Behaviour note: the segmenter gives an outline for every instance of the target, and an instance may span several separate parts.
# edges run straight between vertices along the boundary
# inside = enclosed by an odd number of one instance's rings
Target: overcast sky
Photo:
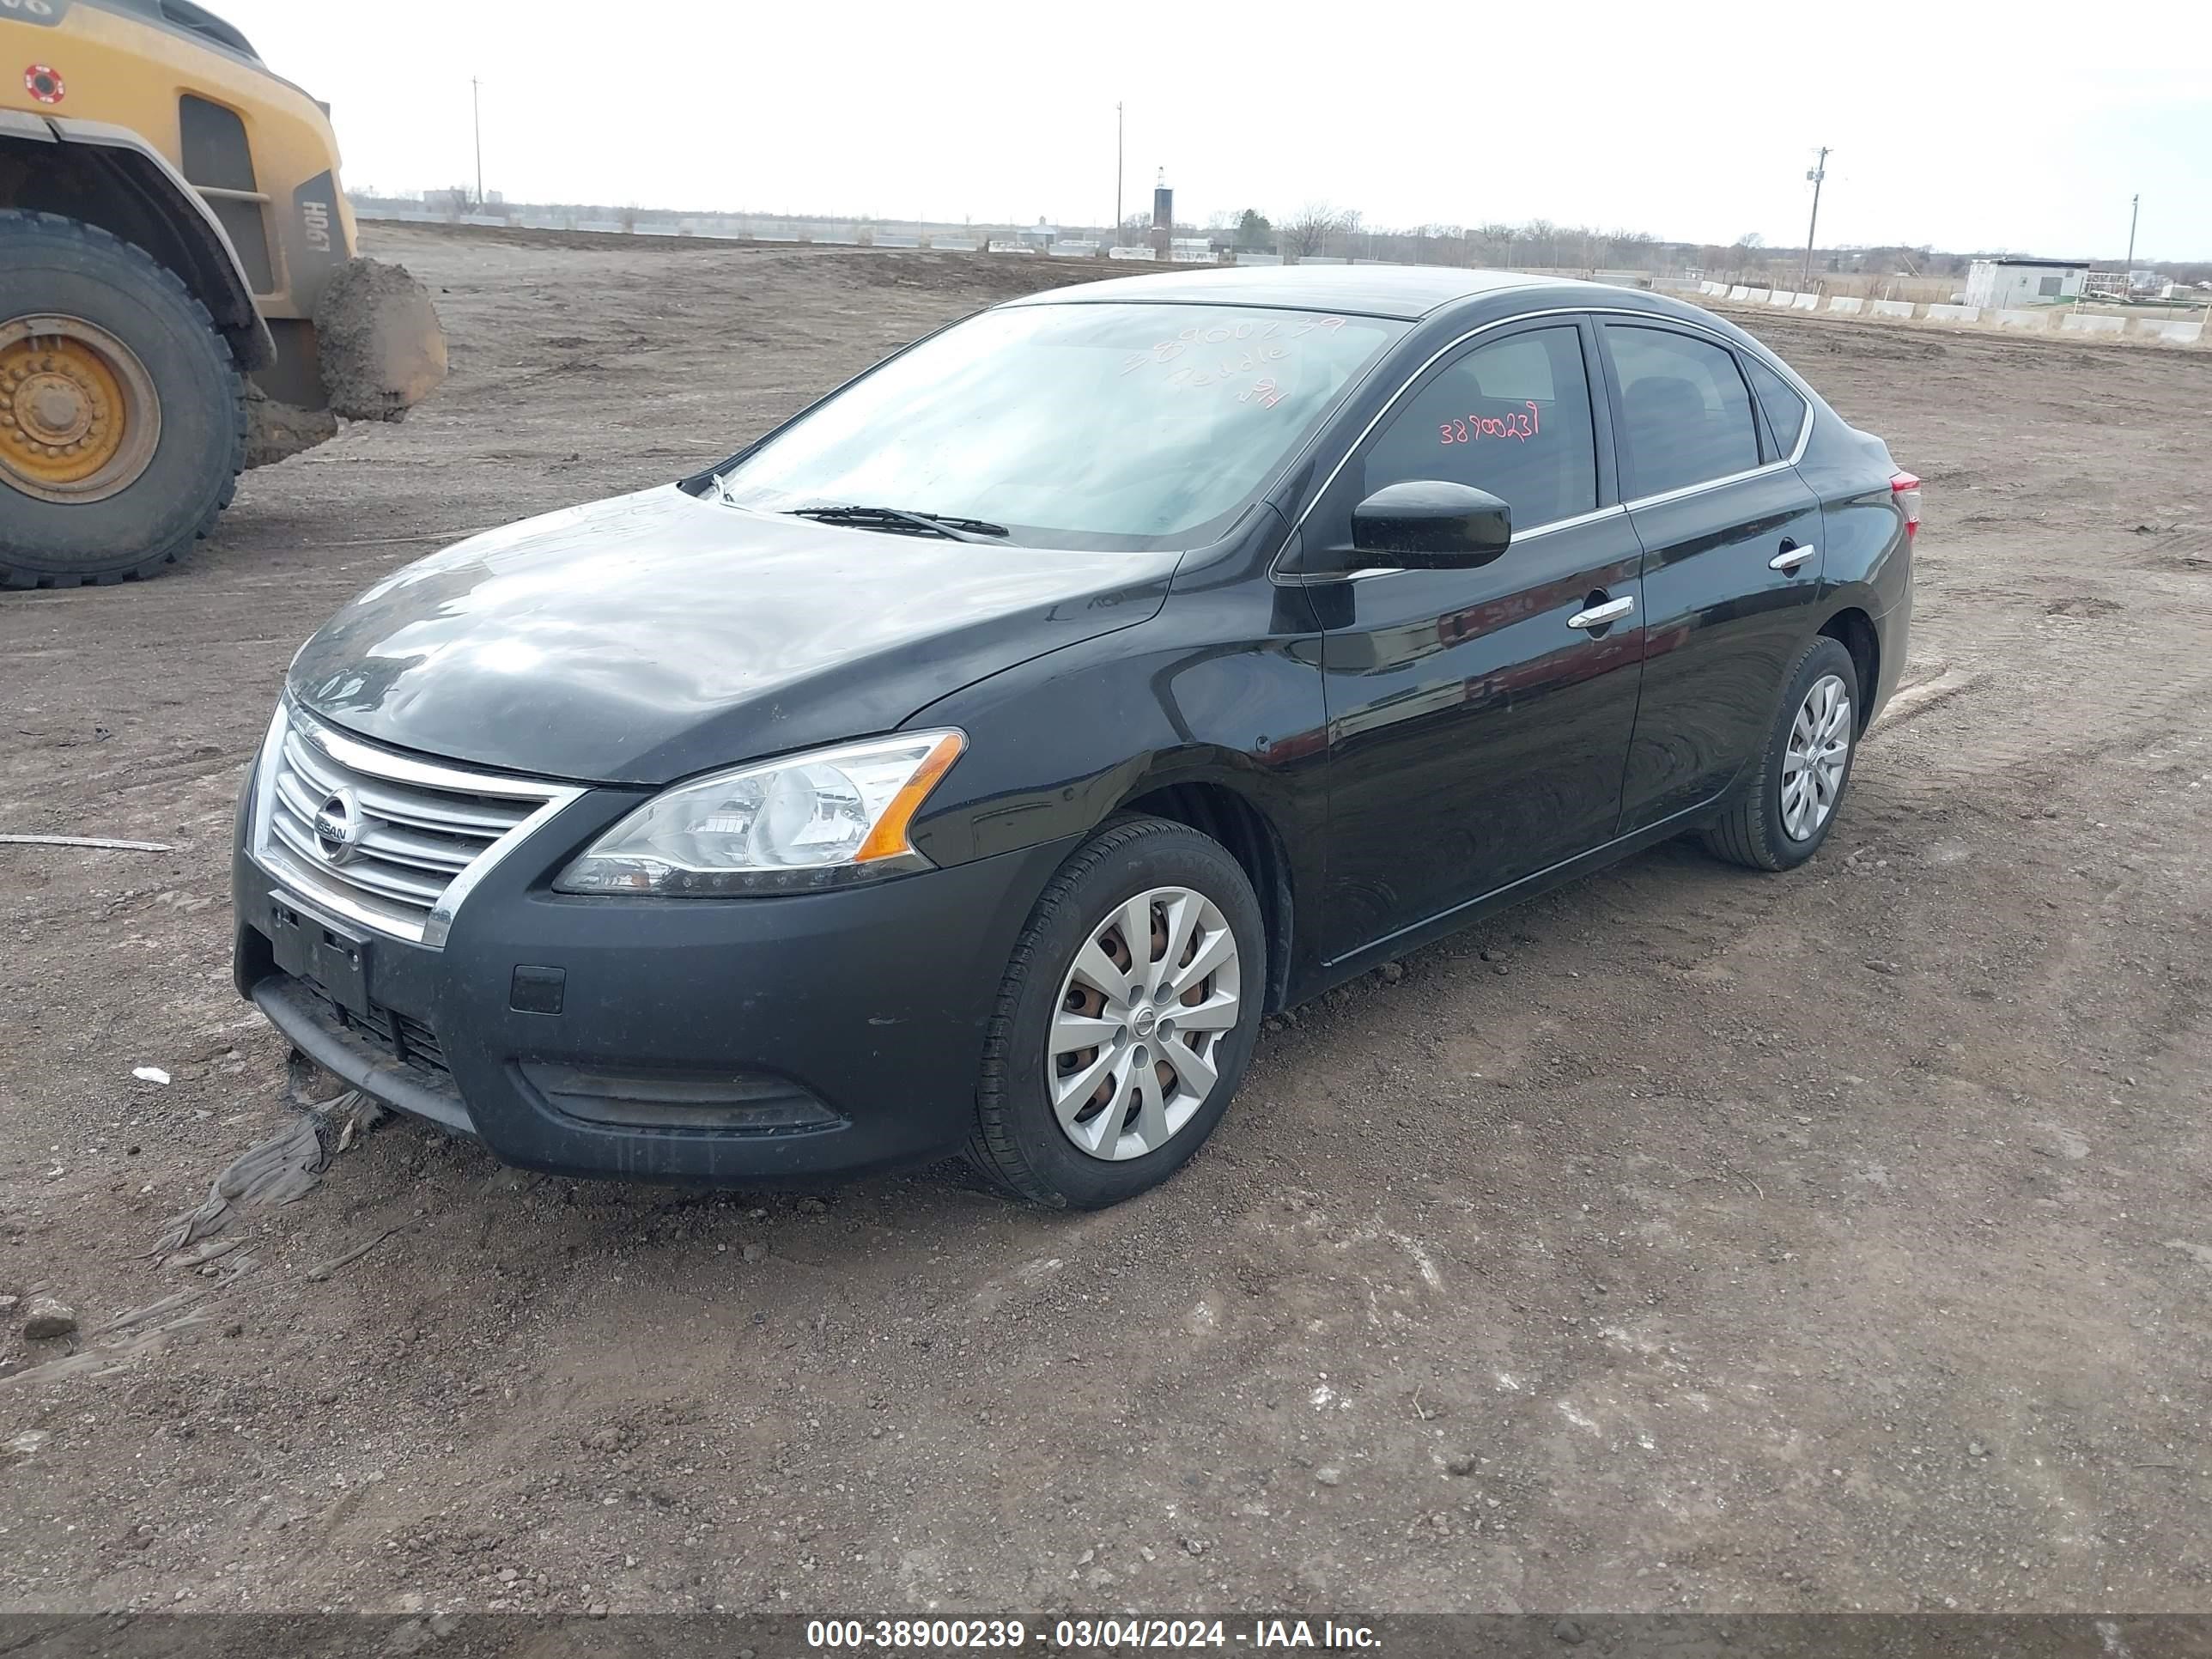
[[[1790,0],[1699,6],[1474,0],[1076,4],[774,3],[769,0],[446,0],[434,6],[349,0],[210,0],[285,75],[332,105],[349,184],[403,192],[473,180],[469,77],[483,77],[483,183],[513,199],[939,219],[1105,223],[1115,203],[1115,102],[1127,105],[1127,210],[1137,211],[1163,165],[1187,222],[1252,204],[1277,216],[1323,198],[1380,227],[1548,219],[1698,241],[1802,244],[1814,146],[1832,146],[1820,222],[1821,243],[1920,243],[2118,260],[2126,246],[2130,194],[2143,196],[2138,258],[2212,258],[2212,58],[2202,33],[2154,13],[2072,7],[1895,8]]]

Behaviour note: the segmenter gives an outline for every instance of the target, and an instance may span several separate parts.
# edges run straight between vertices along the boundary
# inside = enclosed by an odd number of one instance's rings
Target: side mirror
[[[1388,568],[1471,568],[1492,562],[1505,551],[1511,537],[1510,509],[1506,502],[1486,492],[1453,482],[1414,479],[1388,485],[1371,495],[1352,509],[1352,548],[1372,565]]]

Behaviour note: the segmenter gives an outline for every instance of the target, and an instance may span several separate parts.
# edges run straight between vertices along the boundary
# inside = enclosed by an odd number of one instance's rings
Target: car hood
[[[657,786],[710,768],[896,727],[920,708],[980,678],[1049,651],[1142,622],[1158,611],[1179,556],[1172,552],[1076,552],[975,544],[839,527],[700,500],[672,485],[539,516],[471,538],[394,573],[353,600],[301,648],[289,673],[291,696],[320,718],[364,738],[439,757],[560,780]]]

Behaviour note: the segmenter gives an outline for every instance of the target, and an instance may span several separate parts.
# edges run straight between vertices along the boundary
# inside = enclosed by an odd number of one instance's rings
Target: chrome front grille
[[[251,850],[257,862],[295,896],[391,936],[433,946],[442,945],[453,914],[469,887],[538,823],[577,796],[576,788],[424,762],[351,738],[295,709],[279,708],[258,763]]]

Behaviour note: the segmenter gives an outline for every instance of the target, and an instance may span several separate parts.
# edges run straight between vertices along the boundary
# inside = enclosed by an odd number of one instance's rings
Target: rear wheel
[[[178,277],[141,250],[98,228],[54,215],[0,210],[0,586],[100,583],[153,574],[187,552],[230,499],[244,459],[244,388],[227,343]]]
[[[1188,1160],[1219,1121],[1251,1056],[1265,980],[1265,945],[1257,900],[1242,868],[1221,845],[1190,828],[1158,818],[1117,821],[1070,858],[1048,886],[1018,945],[988,1037],[971,1158],[987,1175],[1012,1193],[1052,1207],[1098,1208],[1123,1200],[1162,1182]]]
[[[1702,836],[1708,850],[1729,861],[1771,872],[1791,868],[1810,858],[1830,833],[1850,778],[1858,728],[1859,690],[1856,666],[1848,649],[1832,638],[1820,636],[1800,658],[1750,785]]]

